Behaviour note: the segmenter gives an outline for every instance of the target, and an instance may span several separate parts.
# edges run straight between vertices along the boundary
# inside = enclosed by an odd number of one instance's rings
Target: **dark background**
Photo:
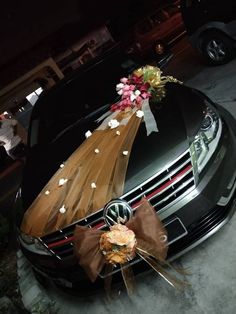
[[[0,15],[0,87],[15,79],[14,74],[14,68],[18,72],[27,71],[50,56],[56,55],[66,49],[69,45],[77,40],[90,31],[105,23],[109,26],[113,36],[118,40],[123,36],[136,21],[148,12],[161,3],[165,3],[168,1],[154,0],[131,0],[109,1],[105,0],[93,1],[71,0],[43,0],[39,1],[25,0],[9,0],[1,6]]]

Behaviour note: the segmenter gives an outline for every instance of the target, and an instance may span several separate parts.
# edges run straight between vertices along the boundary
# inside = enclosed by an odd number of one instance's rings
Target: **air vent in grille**
[[[195,184],[190,154],[188,150],[176,160],[163,170],[156,174],[151,178],[133,190],[120,197],[125,200],[135,209],[139,204],[143,196],[146,197],[155,208],[157,212],[162,212],[171,206],[191,190],[192,190]],[[41,238],[43,242],[59,259],[63,259],[72,255],[73,253],[73,234],[76,223],[63,229]],[[97,228],[101,228],[105,227],[103,220],[103,210],[101,210],[78,222],[81,225]]]
[[[187,152],[171,165],[152,178],[145,182],[134,190],[128,193],[121,198],[125,199],[132,207],[136,208],[139,204],[143,196],[145,196],[155,208],[157,212],[165,210],[166,207],[171,204],[193,186],[194,186],[194,179],[191,161],[190,154],[191,153]]]

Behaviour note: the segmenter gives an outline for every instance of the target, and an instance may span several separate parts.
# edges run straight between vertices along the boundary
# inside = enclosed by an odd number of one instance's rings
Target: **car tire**
[[[209,32],[205,32],[201,38],[201,42],[200,49],[202,53],[202,54],[207,62],[212,65],[219,65],[227,63],[233,59],[235,55],[234,45],[233,44],[233,40],[232,40],[221,32],[219,31],[213,31]]]

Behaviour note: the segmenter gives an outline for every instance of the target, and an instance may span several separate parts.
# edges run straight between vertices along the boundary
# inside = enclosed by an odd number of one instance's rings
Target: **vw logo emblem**
[[[128,203],[122,200],[117,199],[108,203],[104,208],[104,214],[103,216],[106,224],[110,226],[115,224],[118,223],[124,224],[133,216],[133,212],[131,207],[130,207]]]

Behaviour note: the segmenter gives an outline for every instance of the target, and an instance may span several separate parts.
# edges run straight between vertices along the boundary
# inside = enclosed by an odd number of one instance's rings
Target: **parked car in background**
[[[85,36],[71,46],[67,48],[67,50],[60,54],[55,57],[55,60],[58,66],[65,75],[70,73],[81,66],[97,56],[102,55],[105,51],[110,49],[115,43],[113,38],[112,38],[111,34],[105,25],[103,25],[95,30],[90,32]]]
[[[236,183],[236,123],[231,114],[197,90],[178,83],[166,83],[166,97],[159,102],[152,101],[151,108],[157,122],[159,131],[147,136],[144,123],[141,124],[133,145],[127,170],[124,191],[120,199],[127,202],[133,207],[145,195],[157,212],[168,232],[169,249],[168,258],[173,259],[199,244],[222,227],[230,218],[235,211]],[[110,54],[109,57],[91,66],[82,68],[72,76],[63,80],[41,97],[34,106],[29,132],[29,154],[26,162],[21,189],[16,200],[16,206],[21,206],[23,214],[59,167],[84,140],[84,135],[87,130],[93,130],[99,126],[96,120],[109,110],[110,106],[116,99],[115,83],[131,69],[140,66],[128,58]],[[24,254],[30,262],[38,277],[50,279],[59,286],[74,289],[85,295],[104,285],[100,276],[95,283],[91,283],[75,257],[73,250],[73,235],[76,224],[93,228],[106,228],[103,209],[98,208],[96,212],[55,231],[38,238],[19,232],[19,241]],[[137,259],[133,261],[133,271],[138,272],[143,271],[146,264]],[[118,270],[113,276],[113,281],[120,280],[122,274]]]
[[[158,48],[161,44],[166,50],[168,48],[185,34],[185,27],[182,18],[179,6],[179,0],[171,4],[167,4],[157,9],[148,15],[140,21],[135,25],[133,30],[132,37],[133,42],[130,48],[135,52],[143,56],[150,55],[150,54],[154,55],[158,52]]]
[[[181,10],[187,33],[193,46],[198,50],[208,63],[215,65],[225,64],[234,58],[235,54],[236,40],[236,0],[230,0],[222,1],[214,0],[181,0]]]

